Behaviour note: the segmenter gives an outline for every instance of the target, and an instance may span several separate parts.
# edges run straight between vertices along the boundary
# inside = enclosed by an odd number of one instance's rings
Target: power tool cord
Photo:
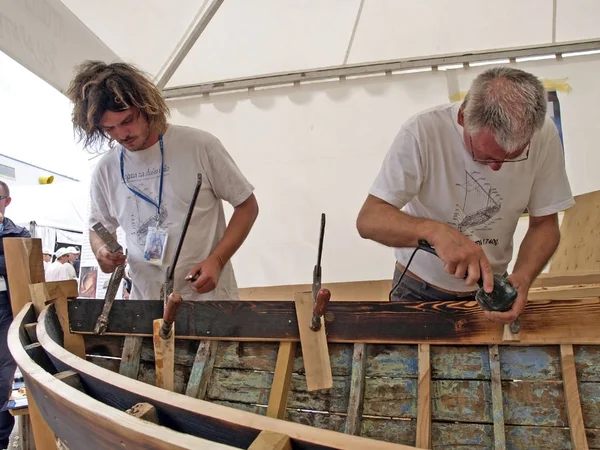
[[[389,299],[390,303],[392,300],[392,296],[393,292],[397,289],[401,282],[407,270],[410,265],[412,260],[416,253],[420,248],[421,247],[417,247],[413,252],[411,255],[398,280],[392,288],[390,292],[389,293]]]

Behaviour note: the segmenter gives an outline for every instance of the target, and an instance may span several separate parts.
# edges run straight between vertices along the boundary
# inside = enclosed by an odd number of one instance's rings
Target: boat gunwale
[[[204,448],[218,450],[236,448],[230,446],[176,431],[170,428],[140,419],[125,412],[112,407],[74,388],[48,372],[29,356],[23,345],[20,335],[25,317],[33,308],[33,304],[29,301],[14,318],[9,328],[8,335],[8,347],[27,382],[27,378],[33,379],[40,388],[62,398],[66,404],[75,405],[76,409],[86,411],[100,420],[93,425],[98,427],[98,422],[106,424],[101,428],[119,427],[126,428],[131,434],[130,439],[136,441],[136,435],[143,435],[147,440],[160,444],[155,448],[172,448],[191,449]],[[40,412],[44,411],[40,407]]]

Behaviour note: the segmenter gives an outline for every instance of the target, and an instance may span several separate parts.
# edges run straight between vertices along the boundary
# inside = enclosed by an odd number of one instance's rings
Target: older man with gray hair
[[[520,246],[514,268],[507,280],[519,293],[511,310],[504,312],[484,311],[489,319],[501,323],[510,323],[518,317],[526,306],[529,288],[556,250],[560,239],[558,212],[571,207],[574,202],[565,168],[561,141],[555,123],[546,115],[547,95],[541,81],[532,74],[510,67],[488,69],[475,78],[464,102],[435,107],[413,116],[402,126],[386,156],[357,219],[357,227],[361,236],[394,248],[396,263],[391,300],[472,300],[480,278],[486,292],[492,292],[494,274],[505,275],[513,253],[513,236],[520,216],[527,210],[529,217],[528,230]],[[426,252],[414,252],[422,239],[434,247],[439,257]],[[410,256],[414,256],[400,283],[399,277],[409,263]]]

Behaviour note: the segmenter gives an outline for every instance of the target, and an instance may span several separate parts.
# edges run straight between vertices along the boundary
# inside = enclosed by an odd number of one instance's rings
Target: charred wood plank
[[[411,343],[449,344],[456,343],[496,344],[502,342],[502,326],[489,322],[475,302],[331,302],[326,317],[328,342]],[[177,337],[185,339],[256,340],[274,341],[299,339],[294,303],[290,301],[184,301],[177,315]],[[600,344],[600,336],[595,330],[600,317],[600,299],[581,299],[537,302],[530,302],[521,318],[522,323],[520,344],[570,343],[575,344]],[[115,302],[113,318],[106,333],[152,336],[152,320],[162,317],[164,303],[159,300],[139,300],[134,302]],[[72,331],[78,333],[93,333],[94,317],[101,312],[104,300],[88,299],[69,300],[69,314]]]

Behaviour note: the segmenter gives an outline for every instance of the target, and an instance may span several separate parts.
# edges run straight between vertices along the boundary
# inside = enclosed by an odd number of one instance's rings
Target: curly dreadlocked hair
[[[90,148],[97,144],[99,148],[104,141],[113,141],[100,126],[100,120],[106,111],[119,112],[135,106],[146,119],[152,131],[161,131],[166,127],[169,110],[159,90],[152,82],[147,75],[130,64],[122,63],[107,64],[103,62],[88,60],[77,66],[75,75],[66,93],[74,106],[72,116],[73,127],[80,140],[84,142],[84,147]]]

